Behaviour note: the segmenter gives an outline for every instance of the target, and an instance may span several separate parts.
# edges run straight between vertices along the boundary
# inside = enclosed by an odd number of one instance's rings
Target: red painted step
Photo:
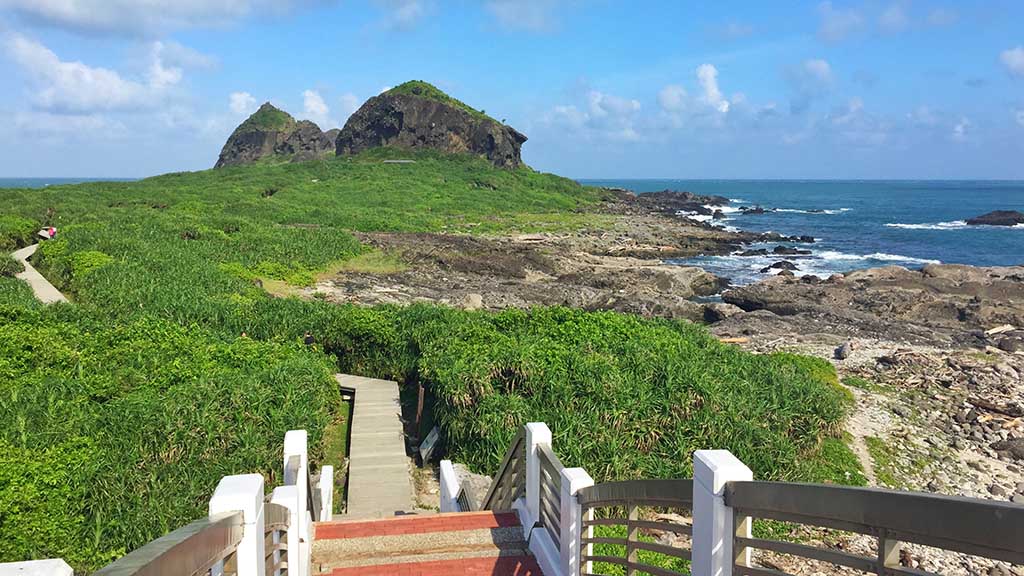
[[[439,514],[427,516],[408,515],[376,520],[360,520],[321,522],[315,524],[315,539],[341,539],[408,534],[499,528],[521,526],[516,512],[485,512],[466,512]]]
[[[489,558],[477,558],[366,566],[334,569],[330,574],[334,576],[458,576],[462,575],[499,576],[544,576],[533,557],[491,557]]]

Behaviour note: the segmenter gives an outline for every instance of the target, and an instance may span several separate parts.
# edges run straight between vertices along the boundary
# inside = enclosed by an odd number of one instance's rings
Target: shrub
[[[4,214],[0,213],[0,252],[9,252],[32,243],[35,234],[38,229],[37,223],[30,219],[11,214]]]
[[[12,277],[24,271],[24,267],[21,262],[17,260],[8,254],[0,254],[0,276],[5,277]]]

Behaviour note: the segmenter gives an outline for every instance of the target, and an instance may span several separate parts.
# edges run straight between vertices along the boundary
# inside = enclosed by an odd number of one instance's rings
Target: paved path
[[[386,517],[413,510],[413,490],[410,471],[410,459],[406,454],[398,384],[394,382],[340,374],[335,376],[341,386],[355,391],[349,450],[350,455],[348,483],[348,518]]]
[[[28,283],[32,289],[37,299],[46,304],[58,302],[68,302],[67,298],[62,294],[32,266],[27,261],[37,250],[39,244],[34,244],[12,253],[12,257],[21,262],[25,268],[24,272],[17,274],[16,277]]]

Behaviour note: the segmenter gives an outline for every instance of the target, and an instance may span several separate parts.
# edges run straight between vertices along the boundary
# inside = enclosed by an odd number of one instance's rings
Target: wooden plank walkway
[[[45,304],[60,302],[68,302],[67,298],[60,292],[27,261],[37,251],[38,243],[33,245],[23,248],[12,253],[12,257],[21,262],[26,270],[16,275],[16,278],[23,280],[29,284],[38,300]]]
[[[394,382],[341,374],[336,374],[340,387],[354,390],[354,402],[350,436],[347,518],[382,518],[413,510],[413,489],[411,479],[410,459],[406,453],[398,384]]]

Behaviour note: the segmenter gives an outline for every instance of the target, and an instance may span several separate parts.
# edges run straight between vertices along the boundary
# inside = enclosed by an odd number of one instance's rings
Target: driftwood
[[[750,342],[749,338],[745,337],[729,337],[727,338],[719,338],[719,342],[723,343],[732,344],[744,344]]]
[[[1017,406],[998,404],[981,398],[971,397],[967,401],[973,406],[1014,418],[1024,417],[1024,409]]]

